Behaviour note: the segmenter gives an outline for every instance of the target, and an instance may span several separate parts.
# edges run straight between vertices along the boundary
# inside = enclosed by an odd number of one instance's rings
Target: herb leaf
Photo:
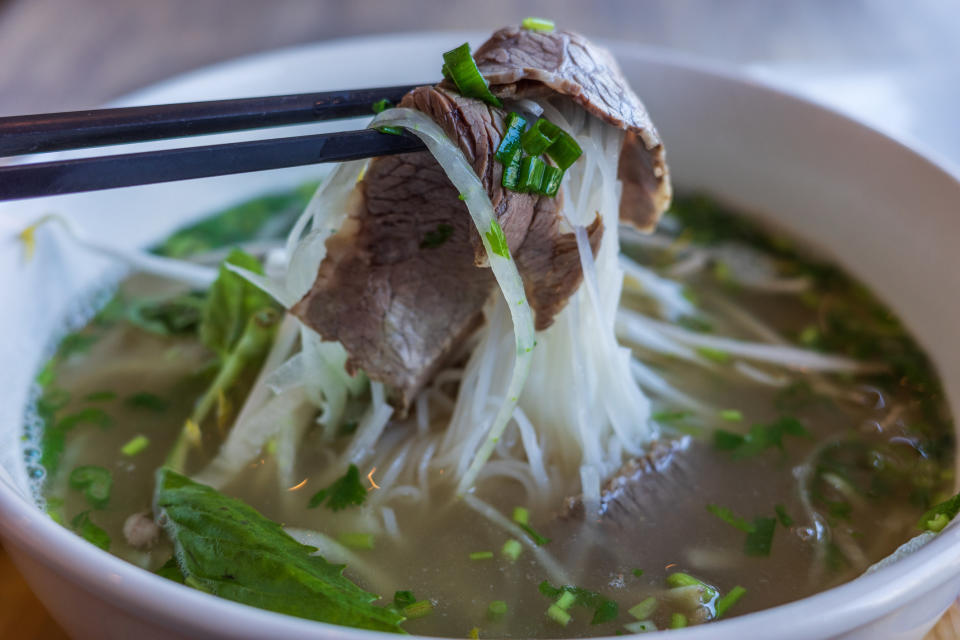
[[[273,308],[274,303],[268,295],[242,277],[226,268],[228,263],[262,275],[263,270],[259,260],[235,248],[220,266],[218,276],[211,287],[204,305],[199,331],[200,337],[203,344],[223,357],[227,355],[240,339],[250,319],[256,312],[266,308]]]
[[[155,412],[162,412],[168,408],[170,403],[163,398],[154,394],[147,392],[138,392],[128,396],[125,400],[125,404],[134,408],[143,409]]]
[[[938,532],[942,530],[960,511],[960,494],[958,494],[936,505],[924,513],[917,525],[920,529]]]
[[[163,336],[193,334],[199,326],[204,305],[205,294],[201,292],[191,292],[184,294],[158,300],[144,299],[131,302],[126,311],[126,318],[129,323],[145,331]]]
[[[353,505],[362,505],[366,498],[366,490],[360,481],[359,471],[356,465],[351,464],[344,476],[336,480],[328,487],[319,491],[311,497],[307,508],[315,508],[326,502],[325,506],[333,511],[338,511]]]
[[[490,228],[485,235],[491,249],[496,255],[509,259],[510,255],[509,248],[503,230],[496,219],[491,222]]]
[[[787,435],[798,437],[810,437],[810,433],[798,419],[790,416],[785,416],[769,424],[754,424],[746,435],[742,435],[719,429],[714,432],[714,447],[719,450],[731,451],[734,458],[739,459],[756,456],[774,446],[784,452],[783,438]]]
[[[227,599],[294,616],[364,629],[401,632],[399,625],[405,618],[392,609],[371,605],[377,596],[363,590],[342,575],[343,565],[335,565],[314,554],[317,549],[299,543],[285,533],[280,525],[264,517],[251,507],[166,468],[157,471],[154,510],[159,522],[173,542],[178,566],[189,586]]]
[[[422,248],[431,249],[441,247],[452,235],[454,230],[453,226],[447,223],[439,223],[435,229],[426,233],[419,246]]]
[[[775,510],[778,519],[782,526],[786,527],[790,527],[794,521],[792,517],[787,513],[786,508],[783,504],[775,504]]]

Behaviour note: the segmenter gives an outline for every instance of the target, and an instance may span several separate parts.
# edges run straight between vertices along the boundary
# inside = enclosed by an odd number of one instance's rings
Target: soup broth
[[[396,591],[412,591],[422,608],[407,611],[406,632],[449,637],[587,637],[637,630],[643,620],[661,629],[739,615],[795,600],[855,578],[916,534],[919,516],[951,492],[953,460],[951,427],[933,370],[897,320],[859,284],[791,242],[700,196],[681,197],[655,236],[622,238],[625,281],[617,336],[633,351],[660,435],[642,456],[623,455],[627,469],[611,473],[601,497],[581,495],[581,477],[562,468],[546,469],[548,488],[538,492],[510,473],[509,461],[529,451],[518,422],[511,422],[491,463],[505,472],[481,477],[474,492],[458,498],[444,462],[429,457],[445,430],[459,387],[458,364],[425,391],[429,422],[420,407],[391,419],[375,449],[357,468],[365,504],[337,510],[309,504],[315,494],[344,476],[356,427],[374,390],[364,389],[348,400],[343,425],[334,433],[316,423],[301,434],[276,435],[220,490],[249,504],[333,561],[347,564],[345,576],[388,601]],[[40,498],[52,517],[126,560],[155,572],[171,559],[172,545],[163,535],[150,547],[130,545],[124,523],[136,513],[151,514],[155,475],[215,374],[213,354],[197,339],[197,316],[182,285],[140,273],[122,282],[114,300],[82,330],[69,334],[39,377],[35,412],[44,425],[28,428],[27,461],[36,475],[45,474]],[[218,396],[199,428],[202,437],[190,450],[185,471],[196,475],[214,459],[258,377],[254,365]],[[85,465],[106,469],[113,481],[107,504],[95,505],[74,470]],[[179,233],[180,243],[210,252],[220,244],[208,225]],[[830,357],[855,358],[864,368],[837,372]],[[157,301],[179,299],[183,304],[165,314]],[[673,352],[649,336],[676,338]],[[228,229],[230,212],[218,219]]]

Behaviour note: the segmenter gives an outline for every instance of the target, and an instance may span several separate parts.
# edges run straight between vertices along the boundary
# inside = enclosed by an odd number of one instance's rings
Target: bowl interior
[[[701,189],[764,218],[817,248],[869,286],[899,314],[934,360],[954,412],[960,405],[960,341],[954,339],[953,318],[960,318],[960,267],[954,240],[960,237],[960,184],[948,174],[900,144],[836,114],[776,91],[630,45],[613,47],[628,78],[647,105],[663,137],[677,189]],[[0,284],[0,362],[17,364],[0,367],[0,490],[29,501],[29,481],[19,439],[34,373],[49,351],[54,335],[90,314],[88,295],[117,277],[117,266],[73,247],[53,228],[38,233],[36,257],[27,263],[20,247],[13,241],[0,242],[0,271],[9,275]],[[439,53],[462,42],[466,35],[446,33],[350,40],[330,45],[295,49],[225,64],[140,92],[124,102],[148,103],[419,82],[436,78]],[[100,241],[130,247],[144,247],[197,217],[269,189],[290,186],[324,174],[324,168],[308,167],[7,204],[0,207],[0,233],[8,239],[37,215],[53,211],[65,214]],[[37,512],[35,525],[53,542],[69,535]],[[344,123],[288,128],[285,135],[336,129]],[[209,136],[203,142],[268,136],[270,134]],[[385,52],[404,63],[392,69],[382,63]],[[90,547],[91,558],[106,563],[109,558]],[[256,613],[258,620],[283,620],[276,615]],[[135,145],[140,148],[171,146],[167,144]],[[57,563],[56,549],[46,552]]]

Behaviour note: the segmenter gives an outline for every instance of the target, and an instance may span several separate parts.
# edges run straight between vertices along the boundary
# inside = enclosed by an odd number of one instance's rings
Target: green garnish
[[[541,535],[528,524],[519,524],[520,528],[531,537],[531,538],[537,546],[543,546],[549,543],[551,539]]]
[[[432,602],[428,600],[421,600],[405,606],[401,611],[404,616],[409,619],[415,619],[424,617],[428,615],[432,612],[433,606]]]
[[[499,621],[504,617],[508,609],[506,602],[501,600],[491,601],[488,607],[487,616],[491,621]]]
[[[163,398],[154,394],[147,392],[138,392],[127,397],[124,402],[129,406],[134,408],[143,409],[155,412],[163,412],[168,408],[170,403]]]
[[[150,299],[138,299],[129,303],[126,309],[125,316],[128,323],[142,330],[162,336],[186,335],[195,333],[200,325],[206,294],[201,292],[191,292],[158,300]]]
[[[285,533],[280,525],[266,518],[246,504],[193,481],[167,468],[157,471],[154,501],[156,516],[173,543],[178,566],[189,586],[227,599],[294,616],[359,628],[398,632],[404,616],[391,609],[371,605],[377,596],[363,590],[342,576],[343,566],[330,563],[316,554],[317,549],[299,543]],[[194,528],[198,523],[204,523],[204,532],[216,531],[215,538]]]
[[[501,185],[505,188],[515,191],[519,191],[520,169],[523,156],[522,151],[519,147],[514,150],[512,154],[503,165],[503,171]]]
[[[485,235],[488,242],[493,253],[501,257],[509,259],[510,253],[504,233],[500,225],[496,219],[491,222],[490,228]]]
[[[487,82],[480,73],[474,60],[468,42],[443,54],[444,64],[442,69],[444,76],[449,78],[456,86],[459,92],[464,96],[479,99],[496,107],[502,107],[502,103],[490,90]]]
[[[145,435],[137,435],[121,447],[121,453],[126,456],[131,457],[140,453],[148,447],[150,441]]]
[[[539,192],[542,184],[546,165],[539,157],[533,156],[526,156],[521,161],[518,180],[517,190],[523,192]]]
[[[522,28],[533,31],[546,32],[552,32],[555,28],[555,23],[551,20],[543,18],[533,17],[524,18],[521,23]]]
[[[720,618],[746,593],[746,589],[743,587],[738,585],[733,588],[725,595],[718,599],[715,609],[716,613],[716,619]]]
[[[393,105],[391,101],[387,99],[382,99],[377,101],[372,104],[372,109],[373,113],[378,114],[385,110],[390,109]]]
[[[202,343],[224,359],[239,342],[251,318],[260,310],[274,308],[275,304],[270,296],[238,274],[227,268],[227,264],[239,267],[260,275],[264,273],[260,261],[238,249],[234,249],[220,266],[218,276],[210,288],[203,309],[199,333]]]
[[[88,407],[68,415],[61,419],[57,426],[64,431],[69,431],[82,424],[90,424],[105,429],[112,427],[114,423],[113,418],[100,408]]]
[[[774,517],[758,517],[753,520],[754,531],[747,534],[744,546],[744,552],[749,556],[769,556],[771,551],[772,542],[777,521]]]
[[[774,446],[784,452],[783,438],[787,435],[810,438],[810,433],[800,421],[794,417],[784,416],[769,424],[754,424],[746,435],[742,435],[719,429],[714,432],[714,445],[716,449],[730,451],[735,459],[740,459],[757,455]]]
[[[567,606],[580,606],[594,610],[590,625],[595,625],[610,621],[617,617],[619,609],[617,603],[602,596],[598,593],[582,588],[570,585],[566,585],[559,587],[554,587],[547,581],[543,581],[538,585],[538,589],[543,596],[558,599],[553,606],[563,611],[562,607],[557,607],[565,593],[573,596],[573,601],[567,596],[563,603]]]
[[[702,347],[696,347],[695,352],[706,359],[719,364],[725,364],[731,361],[731,357],[728,352],[718,349],[700,346]]]
[[[641,569],[633,569],[631,572],[634,576],[639,578],[640,576],[641,578],[644,573],[645,572]]]
[[[922,530],[927,530],[937,532],[941,531],[960,511],[960,494],[958,494],[930,508],[920,519],[917,526]]]
[[[510,561],[514,562],[518,559],[522,552],[522,546],[520,542],[514,539],[509,539],[504,544],[501,550],[502,555]]]
[[[177,564],[175,559],[171,556],[163,565],[154,572],[155,574],[181,584],[185,584],[185,579]]]
[[[564,175],[564,171],[556,167],[546,165],[544,169],[544,173],[541,185],[540,192],[549,197],[555,197],[559,191]]]
[[[512,112],[507,115],[505,122],[505,127],[502,139],[497,149],[495,156],[498,161],[505,165],[509,164],[513,159],[517,151],[521,150],[521,140],[526,124],[526,120],[518,113]]]
[[[57,358],[64,361],[74,355],[85,353],[89,350],[91,346],[97,342],[99,336],[83,332],[73,332],[66,335],[58,346],[57,351]]]
[[[561,129],[557,128],[557,132],[555,140],[546,151],[547,155],[551,158],[562,171],[565,171],[576,162],[582,154],[582,149],[571,135]]]
[[[439,223],[435,230],[430,231],[425,234],[423,239],[419,245],[421,249],[431,249],[441,247],[452,235],[454,230],[453,226],[447,223]]]
[[[479,551],[469,553],[469,559],[473,561],[493,559],[495,554],[491,551]]]
[[[674,629],[684,628],[688,625],[688,621],[686,616],[681,613],[676,612],[671,615],[669,628]]]
[[[655,611],[658,605],[657,599],[651,596],[643,600],[639,603],[627,610],[629,614],[638,620],[644,620],[649,618]]]
[[[659,411],[651,413],[651,420],[668,424],[682,420],[690,417],[693,413],[686,411],[671,411]]]
[[[711,585],[686,573],[680,572],[676,572],[667,576],[666,582],[669,587],[674,588],[696,586],[701,590],[701,601],[707,603],[714,599],[718,594],[718,590]]]
[[[730,525],[746,533],[752,533],[756,530],[754,524],[741,517],[735,515],[731,509],[713,504],[709,504],[705,506],[708,511]]]
[[[337,541],[341,544],[349,548],[361,550],[373,550],[375,539],[373,534],[360,532],[347,532],[337,535]]]
[[[743,415],[741,411],[734,409],[727,409],[725,410],[721,410],[719,414],[721,418],[726,421],[733,422],[739,422],[743,420]]]
[[[71,528],[86,540],[105,551],[109,550],[111,540],[106,531],[91,521],[89,511],[83,511],[73,518],[71,522]]]
[[[69,482],[71,488],[82,491],[88,503],[97,508],[102,509],[108,504],[110,497],[113,482],[111,472],[106,468],[94,465],[85,465],[74,468],[70,475]]]
[[[553,144],[560,132],[560,128],[544,118],[539,118],[521,137],[521,144],[525,153],[534,156],[538,156],[546,151]]]
[[[512,516],[513,521],[521,525],[529,525],[529,512],[526,508],[518,506],[514,508]]]
[[[353,505],[359,506],[365,502],[367,492],[360,480],[359,470],[355,465],[351,464],[345,474],[334,482],[328,487],[317,492],[309,499],[308,508],[315,508],[323,504],[332,511],[339,511]]]
[[[793,524],[794,520],[790,517],[786,510],[785,506],[781,504],[777,504],[775,507],[775,511],[779,520],[780,524],[785,527],[789,527]]]
[[[658,629],[653,621],[647,620],[637,621],[624,624],[624,629],[632,633],[645,633],[657,631]]]
[[[557,600],[555,604],[562,609],[566,611],[576,602],[577,598],[574,594],[568,591],[564,591]]]
[[[571,615],[566,611],[554,604],[548,608],[546,613],[549,618],[563,626],[567,626],[571,619]]]

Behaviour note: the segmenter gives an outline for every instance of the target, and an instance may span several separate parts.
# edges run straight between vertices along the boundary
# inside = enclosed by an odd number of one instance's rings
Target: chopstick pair
[[[98,110],[0,118],[0,157],[209,134],[373,115],[373,104],[383,99],[396,103],[417,84],[391,87]],[[85,158],[32,163],[0,167],[0,201],[89,191],[355,159],[423,150],[423,144],[411,134],[389,135],[370,129]]]

